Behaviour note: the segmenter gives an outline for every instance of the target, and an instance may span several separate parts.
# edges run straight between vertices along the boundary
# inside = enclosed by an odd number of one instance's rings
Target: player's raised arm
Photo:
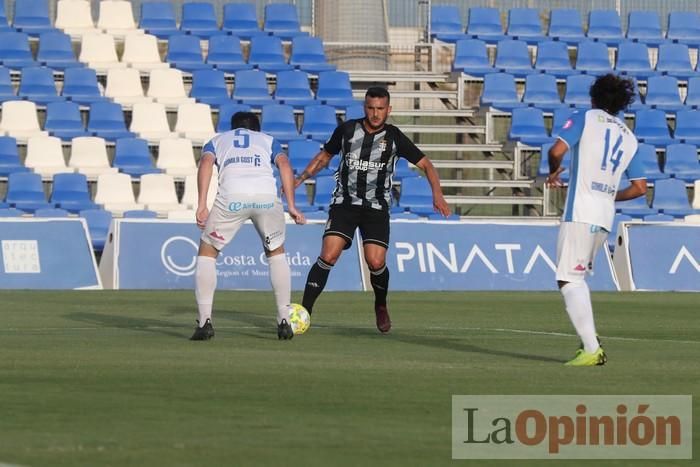
[[[288,212],[296,224],[305,224],[305,218],[303,214],[296,209],[295,200],[295,184],[293,172],[289,163],[288,157],[284,153],[280,153],[275,158],[275,163],[279,170],[284,195],[287,201]]]
[[[200,158],[197,177],[198,193],[198,204],[196,212],[196,221],[199,228],[203,230],[209,213],[208,206],[208,202],[207,198],[212,176],[215,159],[215,155],[211,152],[202,152],[202,157]]]

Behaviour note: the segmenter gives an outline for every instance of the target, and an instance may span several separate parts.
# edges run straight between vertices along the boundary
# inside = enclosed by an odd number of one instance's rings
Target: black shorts
[[[346,206],[332,205],[329,212],[329,216],[323,237],[331,235],[342,237],[346,240],[346,245],[344,249],[350,248],[356,229],[359,227],[362,238],[363,244],[376,244],[388,249],[390,229],[389,212],[374,209],[351,206]]]

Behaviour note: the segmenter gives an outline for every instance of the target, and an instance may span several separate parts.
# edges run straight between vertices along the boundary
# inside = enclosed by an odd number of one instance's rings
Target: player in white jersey
[[[572,366],[604,365],[608,359],[597,338],[589,289],[585,281],[586,274],[591,273],[596,252],[603,244],[612,228],[615,212],[615,202],[636,198],[646,193],[646,183],[639,158],[635,158],[638,145],[636,138],[617,114],[628,107],[634,99],[634,86],[632,82],[609,73],[596,79],[590,90],[592,109],[574,113],[564,126],[548,155],[550,173],[545,183],[551,187],[562,187],[560,175],[564,169],[561,162],[566,152],[571,151],[570,181],[558,239],[556,280],[565,302],[567,312],[582,342],[575,358],[565,364]],[[623,173],[627,174],[631,184],[625,189],[618,191]]]
[[[291,273],[284,253],[285,223],[283,207],[277,195],[277,187],[273,171],[273,164],[278,167],[290,217],[298,224],[305,223],[305,217],[295,208],[294,191],[294,176],[287,157],[272,137],[260,131],[260,124],[256,115],[249,112],[239,112],[233,115],[231,122],[232,130],[215,136],[203,148],[198,171],[198,207],[196,213],[197,225],[203,230],[198,253],[195,278],[196,284],[195,292],[199,315],[198,324],[190,340],[208,340],[214,336],[214,330],[211,322],[213,299],[217,281],[216,258],[221,250],[230,242],[245,221],[251,220],[261,239],[270,270],[270,278],[277,305],[278,339],[287,339],[294,337],[289,321],[289,309],[291,293]],[[214,204],[210,213],[207,207],[207,195],[214,165],[218,167],[218,189]]]

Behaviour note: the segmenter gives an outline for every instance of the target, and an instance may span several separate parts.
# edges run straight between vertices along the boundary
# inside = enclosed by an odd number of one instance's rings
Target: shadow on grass
[[[189,337],[190,330],[183,332],[181,324],[172,322],[152,319],[128,317],[117,315],[103,314],[84,312],[74,312],[66,315],[66,318],[77,322],[86,323],[103,327],[134,330],[147,332],[180,338],[185,338]]]

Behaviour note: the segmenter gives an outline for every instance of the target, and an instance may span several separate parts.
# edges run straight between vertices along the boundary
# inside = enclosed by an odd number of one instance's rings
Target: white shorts
[[[556,281],[581,282],[585,280],[586,274],[593,274],[593,264],[596,253],[606,240],[608,235],[607,231],[601,227],[585,223],[575,222],[562,222],[558,236]]]
[[[243,223],[248,220],[252,221],[263,243],[263,247],[268,251],[274,250],[283,245],[285,238],[285,220],[283,207],[279,199],[272,195],[241,195],[226,204],[218,195],[207,219],[205,227],[200,239],[220,251],[233,239]]]

